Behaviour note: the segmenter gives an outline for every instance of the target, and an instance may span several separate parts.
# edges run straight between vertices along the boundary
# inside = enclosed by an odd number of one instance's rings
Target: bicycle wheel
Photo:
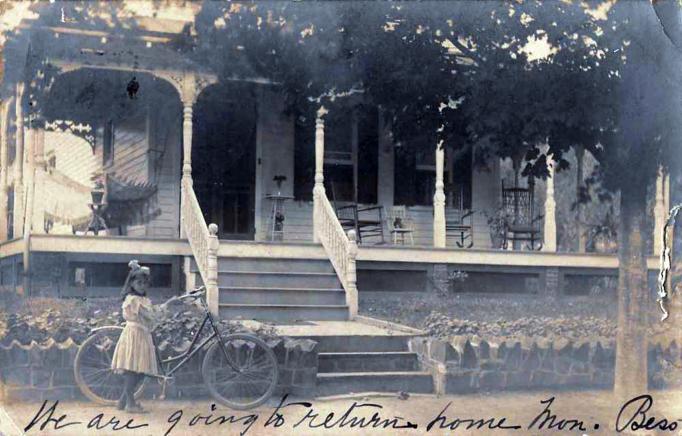
[[[278,364],[274,353],[266,343],[257,337],[247,334],[231,334],[223,337],[224,353],[217,340],[212,344],[205,355],[202,367],[202,374],[205,382],[212,396],[220,403],[236,410],[244,410],[256,407],[264,403],[273,393],[277,385],[278,377]],[[229,365],[228,361],[234,366],[235,370]]]
[[[74,361],[74,371],[75,379],[82,393],[92,401],[104,405],[115,405],[122,394],[124,382],[122,376],[115,373],[111,368],[113,353],[123,328],[112,326],[100,329],[85,340],[79,348]],[[146,381],[144,378],[135,393],[136,399],[142,394]]]

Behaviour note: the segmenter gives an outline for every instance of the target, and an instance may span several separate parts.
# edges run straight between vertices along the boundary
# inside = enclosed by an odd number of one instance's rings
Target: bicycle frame
[[[201,326],[196,332],[192,341],[188,349],[180,355],[171,357],[162,361],[159,356],[158,347],[155,339],[152,334],[153,341],[156,352],[157,363],[162,375],[156,377],[161,378],[170,377],[197,353],[208,344],[221,336],[211,314],[202,297],[198,297],[205,314]],[[242,372],[231,361],[228,356],[224,344],[218,339],[218,344],[226,358],[228,364],[235,372]],[[195,346],[208,321],[213,332],[199,344]],[[174,366],[172,366],[166,373],[165,366],[176,361],[180,361]]]

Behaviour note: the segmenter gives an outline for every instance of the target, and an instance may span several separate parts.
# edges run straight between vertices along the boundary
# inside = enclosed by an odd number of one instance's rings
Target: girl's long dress
[[[126,324],[122,332],[113,354],[112,369],[118,372],[124,370],[153,375],[159,374],[156,356],[156,352],[151,335],[154,325],[164,313],[162,308],[152,305],[148,298],[134,295],[128,295],[122,304],[122,311]]]

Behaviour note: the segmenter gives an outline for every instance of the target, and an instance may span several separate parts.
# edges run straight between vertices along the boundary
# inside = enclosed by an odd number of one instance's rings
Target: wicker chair
[[[535,215],[534,206],[534,185],[531,178],[528,188],[515,187],[511,188],[505,188],[503,180],[502,185],[502,203],[505,214],[510,218],[505,222],[503,238],[504,236],[503,248],[508,248],[510,241],[513,248],[516,241],[528,242],[527,248],[531,250],[540,250],[542,246],[541,222],[543,217],[542,215]]]

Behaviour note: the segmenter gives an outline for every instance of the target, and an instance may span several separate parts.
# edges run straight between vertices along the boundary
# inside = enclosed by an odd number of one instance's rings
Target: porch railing
[[[346,234],[337,218],[332,206],[323,190],[314,190],[314,230],[316,238],[323,246],[335,270],[344,289],[351,320],[357,315],[358,309],[357,280],[356,269],[357,245],[355,230],[351,230]]]
[[[181,196],[182,200],[181,213],[182,228],[188,240],[206,290],[208,307],[214,315],[218,316],[218,268],[217,255],[219,246],[218,231],[218,226],[212,223],[207,225],[197,198],[193,188],[191,179],[183,177],[181,185]]]

